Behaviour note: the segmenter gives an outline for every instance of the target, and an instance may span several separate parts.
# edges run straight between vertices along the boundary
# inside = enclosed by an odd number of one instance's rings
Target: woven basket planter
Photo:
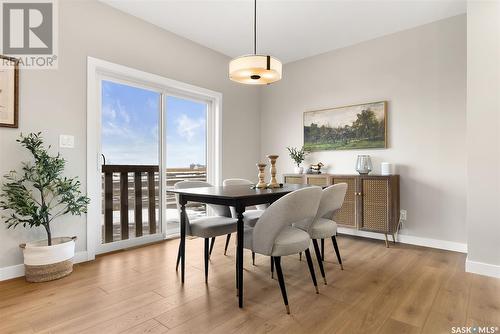
[[[60,238],[52,238],[52,246],[47,246],[47,240],[33,242],[20,245],[23,250],[25,269],[25,277],[27,282],[45,282],[61,278],[70,274],[73,270],[73,259],[75,252],[75,241],[76,237],[62,237]]]

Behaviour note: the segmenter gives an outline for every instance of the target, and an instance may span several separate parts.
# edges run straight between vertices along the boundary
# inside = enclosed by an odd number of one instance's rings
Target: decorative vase
[[[303,172],[303,167],[301,166],[296,166],[294,169],[294,173],[297,174],[302,174]]]
[[[277,158],[280,156],[276,155],[269,155],[266,157],[268,157],[270,161],[271,167],[270,166],[271,179],[267,186],[269,187],[267,188],[278,188],[280,187],[276,179],[276,166],[275,168]]]
[[[268,186],[267,185],[265,181],[265,167],[268,165],[263,163],[259,163],[257,164],[256,164],[259,170],[258,177],[259,181],[257,185],[256,184],[256,188],[263,189],[264,189]]]
[[[369,155],[358,155],[357,160],[356,166],[356,170],[359,174],[364,175],[365,175],[369,174],[372,170],[372,164],[371,159]]]
[[[73,260],[75,253],[75,243],[76,237],[62,237],[58,238],[52,238],[52,246],[47,246],[47,240],[32,242],[19,245],[23,250],[25,270],[25,279],[29,282],[43,282],[55,280],[69,275],[73,270]]]

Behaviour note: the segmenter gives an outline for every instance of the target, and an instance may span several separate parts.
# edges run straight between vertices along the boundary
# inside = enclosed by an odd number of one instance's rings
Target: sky
[[[102,81],[102,153],[106,156],[106,164],[151,165],[159,165],[159,123],[160,93],[109,81]],[[205,165],[206,159],[206,104],[176,97],[167,96],[166,108],[167,168],[188,167],[192,163]]]

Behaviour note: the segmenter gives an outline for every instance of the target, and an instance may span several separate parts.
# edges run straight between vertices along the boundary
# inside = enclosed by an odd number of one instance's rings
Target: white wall
[[[301,146],[303,142],[303,111],[384,100],[388,100],[388,127],[389,149],[379,150],[325,151],[311,154],[305,163],[324,162],[331,173],[355,173],[354,166],[357,154],[371,154],[376,172],[380,172],[380,162],[387,161],[397,164],[401,180],[401,208],[408,210],[408,221],[402,233],[417,237],[447,241],[465,246],[466,238],[466,151],[465,147],[466,113],[466,15],[461,15],[338,50],[284,65],[283,80],[263,89],[261,103],[261,158],[270,153],[279,154],[278,169],[281,173],[293,172],[293,165],[286,151],[286,146]]]
[[[500,205],[500,85],[500,3],[493,1],[469,1],[467,10],[468,20],[467,36],[468,40],[467,51],[467,160],[468,170],[467,215],[468,231],[468,247],[467,270],[500,277],[500,217],[498,212]]]
[[[20,71],[20,129],[0,128],[0,175],[19,167],[20,162],[28,158],[15,141],[20,132],[43,131],[46,142],[56,148],[59,134],[71,134],[76,136],[76,148],[71,150],[65,149],[61,153],[68,160],[67,175],[79,176],[85,192],[86,178],[86,56],[99,58],[223,93],[223,177],[236,177],[255,178],[255,164],[259,156],[259,129],[258,88],[234,84],[226,77],[229,58],[95,1],[66,1],[59,1],[59,70],[32,70]],[[22,256],[18,243],[45,237],[42,229],[28,231],[23,229],[7,230],[2,222],[0,229],[0,268],[22,263]],[[77,251],[86,251],[86,217],[67,217],[56,223],[53,229],[55,235],[78,235]]]

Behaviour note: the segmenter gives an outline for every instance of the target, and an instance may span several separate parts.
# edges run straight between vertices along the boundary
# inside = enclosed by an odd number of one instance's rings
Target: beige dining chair
[[[323,265],[324,257],[324,248],[321,253],[318,244],[318,240],[323,240],[327,238],[331,238],[337,258],[342,270],[343,270],[343,266],[336,238],[337,232],[337,224],[333,219],[334,214],[342,207],[347,189],[347,183],[339,183],[323,189],[321,199],[316,216],[312,224],[306,224],[302,222],[295,224],[296,227],[308,232],[312,240],[317,259],[323,279],[325,284],[327,284],[326,277]]]
[[[229,208],[225,206],[208,204],[216,214],[216,216],[209,216],[191,220],[186,216],[186,236],[194,236],[204,238],[204,249],[205,271],[205,282],[208,282],[208,274],[209,260],[215,237],[223,235],[229,235],[234,232],[236,232],[237,220],[231,217]],[[206,182],[200,181],[180,181],[174,185],[174,189],[183,189],[203,187],[211,187],[212,185]],[[177,258],[176,270],[178,270],[180,259],[186,255],[181,253],[181,247],[179,243],[179,248]],[[176,195],[178,213],[180,213],[180,206]],[[212,245],[209,250],[209,241],[212,237]]]
[[[317,187],[309,187],[294,191],[282,197],[269,206],[260,217],[254,226],[245,225],[244,236],[244,248],[248,249],[256,253],[271,257],[271,262],[275,265],[278,277],[279,284],[288,315],[290,312],[284,278],[281,266],[281,257],[305,252],[311,277],[317,294],[319,293],[313,265],[309,249],[311,241],[309,234],[302,230],[292,225],[300,220],[302,227],[311,224],[317,212],[321,195],[321,188]]]

